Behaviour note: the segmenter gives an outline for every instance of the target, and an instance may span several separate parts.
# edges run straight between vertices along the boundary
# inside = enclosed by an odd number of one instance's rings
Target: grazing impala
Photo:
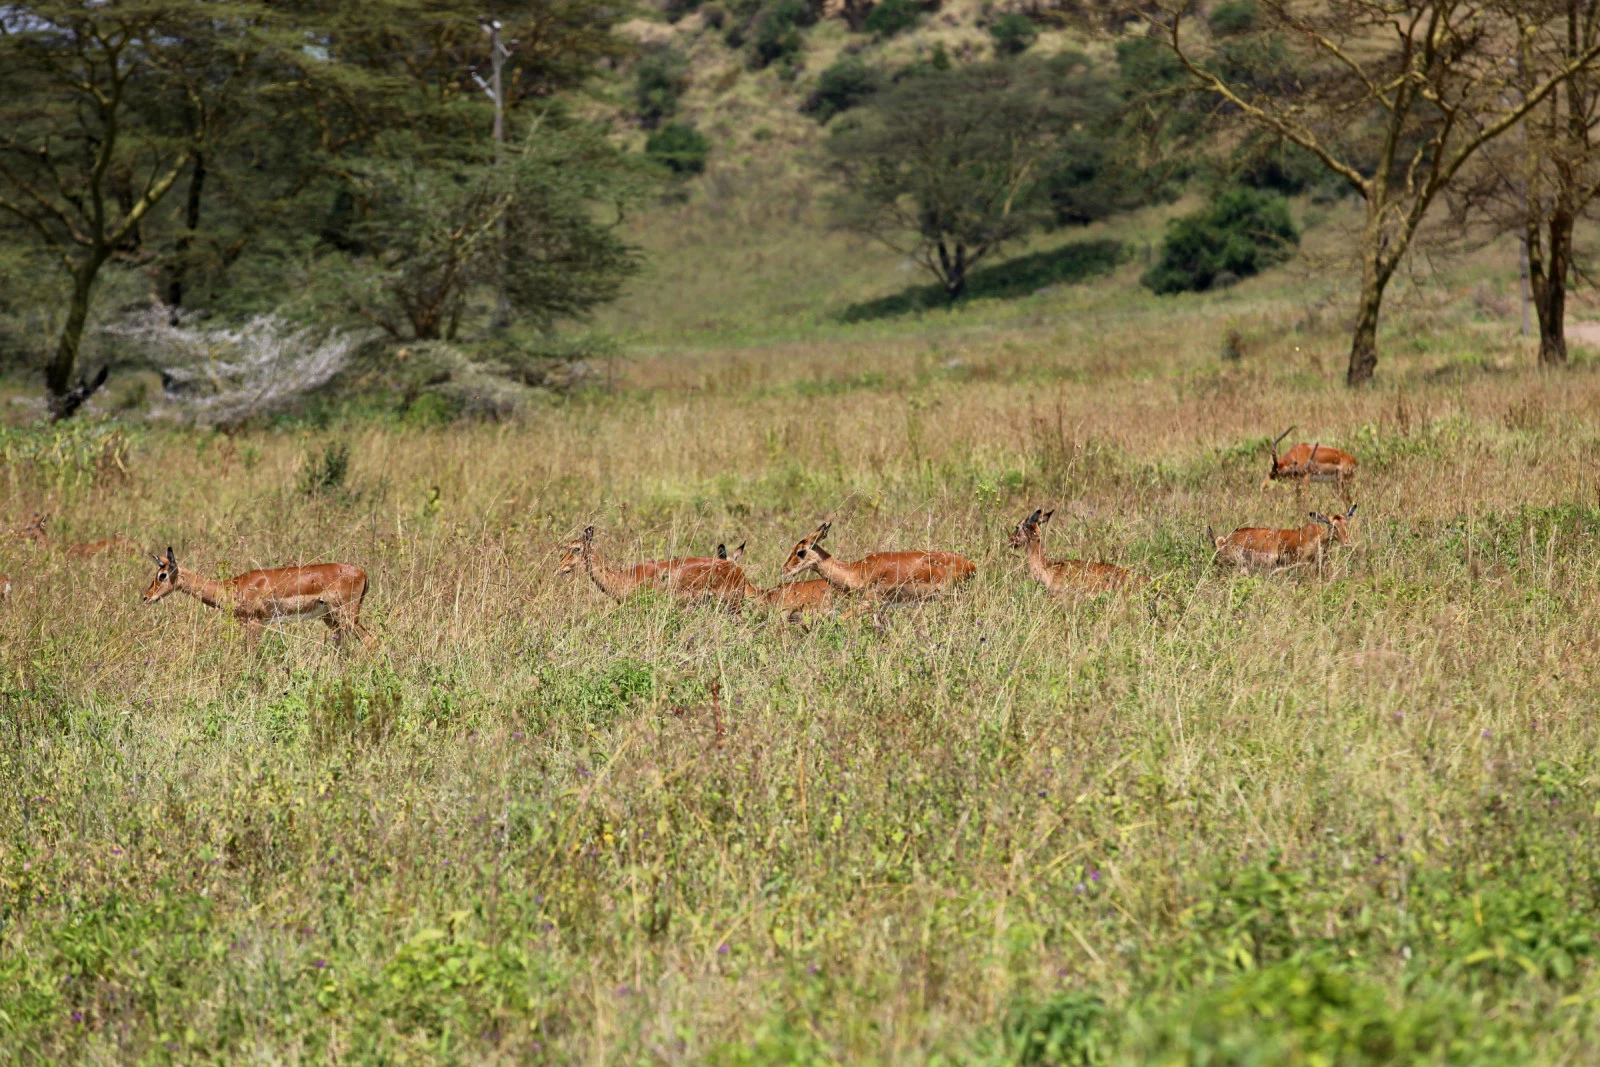
[[[557,575],[569,573],[582,565],[596,586],[605,594],[620,601],[643,588],[658,587],[683,600],[715,599],[735,609],[754,589],[737,564],[725,559],[705,557],[691,557],[647,561],[624,568],[614,568],[601,558],[593,546],[594,526],[585,529],[581,538],[566,545]]]
[[[158,574],[143,596],[144,604],[153,604],[177,590],[194,597],[208,606],[230,611],[245,627],[247,648],[253,648],[265,623],[279,618],[322,619],[332,631],[335,644],[339,646],[346,631],[355,633],[369,649],[375,648],[377,641],[359,620],[360,607],[369,584],[365,572],[351,565],[338,563],[249,571],[221,583],[178,566],[170,546],[165,557],[151,556],[158,564]]]
[[[60,550],[70,558],[88,559],[107,551],[118,550],[130,555],[144,551],[135,541],[119,536],[90,542],[61,545]],[[36,513],[28,525],[15,532],[15,536],[21,539],[31,540],[44,547],[50,547],[52,543],[46,531],[47,515]]]
[[[788,578],[813,569],[837,590],[848,592],[863,592],[870,597],[903,600],[921,599],[948,591],[976,574],[976,566],[959,554],[939,551],[908,551],[873,553],[853,562],[838,561],[819,544],[826,536],[832,524],[826,522],[796,544],[783,568],[783,575]]]
[[[1040,526],[1048,522],[1053,514],[1038,509],[1015,527],[1008,541],[1009,548],[1025,550],[1029,574],[1053,593],[1097,593],[1126,588],[1138,580],[1126,569],[1109,563],[1078,560],[1051,560],[1046,558],[1042,545]]]
[[[1274,480],[1294,479],[1298,492],[1313,482],[1323,483],[1334,482],[1342,500],[1348,503],[1349,489],[1359,462],[1351,455],[1335,448],[1301,442],[1280,457],[1275,449],[1294,430],[1292,426],[1272,442],[1270,447],[1271,465],[1261,487],[1264,492]]]
[[[1216,553],[1215,560],[1243,567],[1256,566],[1275,567],[1315,563],[1320,567],[1330,540],[1347,545],[1352,543],[1348,521],[1357,509],[1352,504],[1347,512],[1330,517],[1311,511],[1310,516],[1314,521],[1296,529],[1240,528],[1225,537],[1216,537],[1208,525],[1206,536],[1214,542]]]

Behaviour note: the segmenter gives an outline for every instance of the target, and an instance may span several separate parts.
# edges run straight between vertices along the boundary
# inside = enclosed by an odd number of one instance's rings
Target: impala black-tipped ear
[[[1356,505],[1352,504],[1344,515],[1347,518],[1354,515],[1356,509]]]
[[[586,527],[581,536],[581,540],[587,543],[593,540],[595,530],[594,526],[591,525]]]
[[[823,522],[819,527],[813,538],[813,543],[822,541],[827,535],[831,527],[831,522]]]
[[[1042,509],[1037,509],[1024,519],[1021,525],[1024,527],[1028,527],[1037,525],[1041,519]]]
[[[159,555],[151,553],[151,557],[158,565],[158,567],[164,565],[164,561]]]
[[[1053,515],[1053,508],[1051,511],[1045,512],[1039,517],[1039,524],[1048,523]]]
[[[729,557],[724,543],[719,543],[716,547],[715,558],[722,560],[725,560]]]
[[[176,564],[172,547],[168,545],[167,550],[167,564],[175,569],[177,565]]]

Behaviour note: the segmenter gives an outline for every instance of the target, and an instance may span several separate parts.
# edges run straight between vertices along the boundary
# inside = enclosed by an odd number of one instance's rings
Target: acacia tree
[[[1600,53],[1600,43],[1584,47],[1536,76],[1516,94],[1514,59],[1519,40],[1518,2],[1494,0],[1332,0],[1312,6],[1289,0],[1259,0],[1260,19],[1253,32],[1294,57],[1295,79],[1266,82],[1232,74],[1213,49],[1195,46],[1186,36],[1188,3],[1165,13],[1162,37],[1201,90],[1213,94],[1227,113],[1301,147],[1363,198],[1366,210],[1359,243],[1361,283],[1346,376],[1351,387],[1369,383],[1377,363],[1377,327],[1384,293],[1430,209],[1468,161],[1540,105],[1564,82],[1588,69]]]
[[[199,19],[193,4],[164,0],[99,3],[89,0],[33,0],[8,5],[0,20],[0,210],[19,221],[64,273],[70,295],[60,334],[44,371],[51,417],[69,418],[104,380],[104,372],[89,381],[78,374],[79,351],[96,283],[108,261],[147,262],[154,254],[145,241],[144,226],[225,119],[236,88],[242,83],[265,11],[248,3],[210,2]]]
[[[1063,145],[1079,124],[1101,117],[1110,105],[1109,88],[1082,56],[1066,55],[1044,64],[1008,63],[977,65],[910,76],[837,124],[827,144],[829,170],[842,191],[835,204],[836,223],[913,257],[936,277],[951,301],[963,294],[971,270],[993,252],[1049,219],[1046,191],[1061,157]]]

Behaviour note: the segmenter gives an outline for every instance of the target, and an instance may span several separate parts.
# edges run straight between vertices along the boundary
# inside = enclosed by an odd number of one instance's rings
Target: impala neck
[[[591,544],[585,544],[583,554],[586,571],[596,586],[606,595],[620,601],[632,590],[633,586],[624,576],[609,567],[604,561],[599,559]]]
[[[215,608],[232,608],[232,590],[225,584],[208,578],[180,566],[178,572],[177,589],[199,600],[207,606]]]
[[[1029,538],[1026,549],[1026,556],[1028,569],[1032,577],[1043,584],[1050,585],[1051,571],[1042,546],[1042,539],[1036,530],[1033,536]]]
[[[859,575],[855,566],[839,561],[813,543],[809,550],[816,555],[815,569],[819,575],[835,587],[848,591],[857,591],[864,587],[866,583]]]

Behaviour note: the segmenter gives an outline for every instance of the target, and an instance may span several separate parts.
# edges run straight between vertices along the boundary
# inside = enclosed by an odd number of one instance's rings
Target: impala
[[[1208,525],[1207,536],[1215,544],[1216,560],[1244,567],[1255,565],[1273,567],[1315,563],[1320,566],[1331,541],[1347,545],[1352,544],[1348,521],[1357,509],[1352,504],[1347,512],[1330,517],[1317,512],[1308,513],[1314,521],[1296,529],[1240,528],[1225,537],[1216,537]]]
[[[159,567],[155,579],[143,595],[143,602],[150,605],[179,590],[212,607],[230,611],[245,627],[247,649],[254,647],[266,622],[279,619],[322,619],[330,628],[335,644],[339,646],[346,631],[355,633],[369,649],[376,648],[376,640],[359,619],[360,608],[369,583],[362,569],[341,563],[254,570],[220,582],[178,566],[169,545],[165,558],[152,554]]]
[[[796,544],[783,568],[786,579],[812,569],[836,589],[847,592],[863,592],[870,596],[901,600],[921,599],[942,593],[971,578],[976,572],[976,566],[959,554],[939,551],[908,551],[873,553],[853,562],[838,561],[820,546],[832,524],[826,522]]]
[[[1050,560],[1044,555],[1040,526],[1048,522],[1054,513],[1038,509],[1016,526],[1010,536],[1007,546],[1025,551],[1029,574],[1053,593],[1075,592],[1096,593],[1125,588],[1136,581],[1135,575],[1123,568],[1109,563],[1078,560]]]
[[[761,608],[783,612],[788,622],[798,622],[805,611],[825,609],[833,603],[833,587],[824,579],[819,578],[805,581],[784,582],[767,589],[751,587],[747,594],[747,600]],[[745,545],[742,544],[730,555],[723,544],[718,545],[716,558],[737,561],[744,555]]]
[[[719,543],[716,550],[716,558],[736,563],[740,561],[745,551],[745,543],[742,542],[731,554],[727,550],[725,544]]]
[[[12,586],[8,575],[0,573],[0,600],[8,599],[10,595]]]
[[[1349,489],[1359,462],[1351,455],[1335,448],[1301,442],[1280,457],[1275,449],[1294,430],[1292,426],[1272,442],[1270,447],[1271,465],[1261,487],[1264,492],[1273,481],[1288,478],[1296,480],[1297,492],[1312,482],[1335,482],[1341,498],[1348,502]]]
[[[63,553],[69,557],[79,559],[88,559],[110,550],[122,550],[131,555],[144,551],[136,542],[120,536],[100,540],[60,546]],[[36,513],[27,526],[15,532],[15,536],[22,539],[31,540],[44,547],[50,547],[52,543],[45,528],[49,516]]]
[[[605,594],[620,601],[642,588],[660,587],[682,600],[714,599],[734,608],[754,590],[737,564],[726,559],[693,557],[646,561],[626,568],[614,568],[601,558],[593,546],[594,526],[585,529],[581,538],[566,545],[557,575],[569,573],[582,565],[596,586]]]

